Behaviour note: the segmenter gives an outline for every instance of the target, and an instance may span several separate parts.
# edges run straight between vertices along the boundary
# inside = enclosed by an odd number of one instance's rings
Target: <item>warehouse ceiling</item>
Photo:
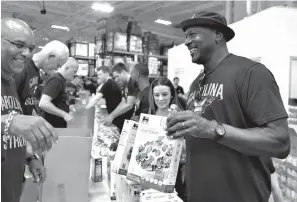
[[[215,1],[216,2],[204,1],[118,1],[114,1],[108,2],[114,7],[114,11],[108,14],[96,11],[90,8],[95,1],[38,1],[1,1],[1,17],[13,17],[21,19],[28,23],[34,29],[34,33],[36,38],[36,45],[42,46],[49,40],[58,39],[65,42],[74,37],[75,40],[86,41],[93,42],[96,35],[97,26],[99,21],[106,18],[121,16],[126,16],[137,21],[141,22],[142,31],[151,31],[159,36],[160,42],[165,43],[180,43],[185,39],[182,30],[173,27],[183,20],[190,17],[199,10],[209,10],[224,13],[225,2]],[[159,18],[166,20],[172,21],[173,26],[167,26],[153,22]],[[70,32],[50,28],[52,24],[66,26],[70,28]],[[42,15],[40,11],[44,8],[47,14]]]
[[[58,39],[65,42],[71,39],[81,41],[94,42],[99,22],[107,18],[124,18],[141,22],[142,31],[149,31],[158,35],[161,43],[169,44],[172,43],[178,44],[184,42],[184,34],[177,26],[181,21],[187,18],[192,17],[194,13],[204,10],[212,11],[220,13],[224,15],[226,7],[226,1],[112,1],[108,2],[114,7],[114,11],[108,14],[96,11],[91,8],[94,1],[40,1],[1,1],[1,17],[13,17],[21,19],[28,23],[34,31],[36,43],[37,47],[45,44],[50,40]],[[51,28],[52,24],[70,27],[70,32]],[[165,20],[171,21],[172,25],[167,26],[153,22],[158,18]],[[46,14],[42,15],[40,11],[46,9]],[[241,9],[245,12],[245,4]],[[115,19],[113,23],[117,22]]]

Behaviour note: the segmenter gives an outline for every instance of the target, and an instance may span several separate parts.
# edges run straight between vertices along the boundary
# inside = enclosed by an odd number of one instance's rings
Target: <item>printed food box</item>
[[[109,161],[111,162],[107,165],[107,170],[108,180],[109,192],[110,190],[109,195],[111,200],[116,200],[116,183],[117,177],[115,173],[111,172],[113,165],[113,161]]]
[[[141,185],[126,179],[125,178],[126,190],[126,196],[125,200],[128,202],[139,202],[140,198],[140,194],[143,189],[143,187]]]
[[[145,187],[154,189],[162,192],[169,193],[173,192],[174,190],[178,169],[182,148],[182,139],[177,139],[173,140],[167,137],[165,129],[166,125],[166,117],[157,116],[153,115],[141,114],[135,141],[128,170],[127,179],[143,185]]]
[[[124,124],[120,138],[115,157],[114,164],[114,168],[113,172],[117,173],[121,175],[127,175],[128,168],[131,157],[132,152],[135,139],[138,126],[138,123],[134,121],[129,120],[125,120]]]
[[[172,193],[165,193],[150,189],[151,190],[146,190],[141,192],[140,194],[140,198],[143,200],[152,200],[154,199],[159,200],[163,199],[166,200],[174,199],[177,194],[176,192]]]

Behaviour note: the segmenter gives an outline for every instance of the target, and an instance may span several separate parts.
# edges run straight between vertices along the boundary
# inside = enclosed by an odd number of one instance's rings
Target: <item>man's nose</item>
[[[29,59],[33,57],[33,53],[30,51],[28,47],[27,47],[23,49],[21,53],[22,56],[26,57],[26,59]]]
[[[185,43],[186,47],[187,46],[192,42],[190,38],[186,38]]]

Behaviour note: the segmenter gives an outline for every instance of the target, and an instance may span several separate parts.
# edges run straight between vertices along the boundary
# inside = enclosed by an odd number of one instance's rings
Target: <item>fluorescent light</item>
[[[44,46],[38,46],[38,48],[42,49]]]
[[[68,27],[56,25],[51,25],[51,28],[60,29],[68,31],[70,31],[70,29]]]
[[[95,3],[92,5],[92,9],[98,11],[109,13],[113,11],[114,9],[113,7],[106,3]]]
[[[168,25],[173,24],[169,21],[164,20],[160,19],[158,19],[153,22],[166,25]]]

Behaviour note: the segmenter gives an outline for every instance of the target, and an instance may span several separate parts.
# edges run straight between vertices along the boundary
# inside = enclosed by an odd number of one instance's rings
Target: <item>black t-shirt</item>
[[[123,90],[122,94],[123,98],[127,101],[128,96],[133,96],[137,98],[137,97],[139,90],[136,82],[132,80],[131,76],[130,78],[127,85]],[[135,108],[135,104],[132,109],[127,112],[129,115],[128,114],[129,119],[133,116]]]
[[[39,70],[38,69],[34,63],[32,59],[31,59],[26,62],[26,63],[24,68],[22,72],[16,75],[15,75],[14,79],[16,84],[16,86],[20,100],[23,110],[23,111],[25,115],[32,115],[32,110],[38,106],[38,99],[39,99],[38,95],[38,91],[40,80]]]
[[[181,94],[183,94],[184,96],[184,91],[182,87],[181,86],[177,86],[176,91],[178,95]]]
[[[66,85],[66,92],[68,96],[69,102],[69,103],[74,105],[75,103],[76,98],[78,90],[79,90],[79,87],[74,84],[70,82],[69,81]]]
[[[21,194],[22,189],[23,177],[25,167],[26,147],[26,140],[19,137],[11,136],[7,139],[3,137],[3,134],[1,134],[1,171],[1,201],[10,202],[19,202]],[[9,79],[9,80],[1,78],[1,115],[9,114],[11,110],[22,114],[22,108],[20,103],[15,85],[13,78]]]
[[[42,94],[49,95],[52,99],[52,103],[58,108],[68,113],[69,111],[69,102],[68,97],[66,91],[66,81],[64,77],[59,73],[55,73],[50,76],[50,77],[46,82],[43,89]],[[53,126],[57,128],[65,128],[67,127],[67,123],[64,119],[64,118],[45,112],[43,112],[43,117]]]
[[[84,89],[90,91],[91,94],[95,94],[96,92],[97,86],[93,83],[88,84],[90,85],[84,84]]]
[[[149,100],[150,86],[147,86],[143,91],[139,92],[138,97],[136,101],[136,105],[135,116],[140,116],[141,113],[143,113],[147,114],[149,111]]]
[[[213,120],[239,128],[244,129],[263,126],[263,124],[279,119],[288,117],[281,98],[278,86],[271,72],[263,65],[248,59],[230,54],[217,66],[215,70],[205,76],[202,97],[199,101],[198,82],[201,76],[199,76],[192,84],[187,104],[188,109],[197,113],[209,120]],[[187,177],[189,201],[194,202],[200,201],[207,202],[225,201],[232,202],[261,202],[268,201],[271,191],[270,172],[268,163],[268,159],[256,156],[247,156],[228,147],[211,140],[195,138],[191,136],[186,136],[187,160]]]

